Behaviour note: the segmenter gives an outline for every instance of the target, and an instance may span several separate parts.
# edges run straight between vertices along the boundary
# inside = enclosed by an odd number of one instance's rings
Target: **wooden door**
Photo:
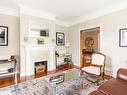
[[[99,51],[100,43],[100,34],[99,36],[100,31],[100,27],[96,27],[94,28],[82,30],[80,32],[80,67],[86,66],[91,63],[91,58],[89,58],[87,57],[87,53],[83,54],[84,45],[86,50],[87,49],[85,43],[86,38],[90,37],[94,38],[94,42],[95,40],[94,44],[95,44],[96,41],[96,49],[94,45],[94,47],[93,52],[91,51],[90,50],[91,54],[94,52],[98,52]],[[96,34],[96,38],[95,36]]]
[[[84,35],[82,31],[80,31],[80,66],[81,68],[84,64],[83,59],[83,55],[82,51],[84,46]]]

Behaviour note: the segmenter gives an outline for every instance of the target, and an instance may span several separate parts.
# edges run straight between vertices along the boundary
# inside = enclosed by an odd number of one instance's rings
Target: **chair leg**
[[[96,77],[97,81],[97,86],[99,86],[99,77],[98,76]]]
[[[103,75],[105,75],[103,71],[102,80],[103,78],[103,81],[105,76]]]
[[[83,71],[82,69],[80,75],[83,75]]]

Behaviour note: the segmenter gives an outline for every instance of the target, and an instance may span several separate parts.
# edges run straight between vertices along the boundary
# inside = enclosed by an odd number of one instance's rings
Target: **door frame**
[[[81,33],[82,31],[90,29],[99,27],[100,29],[99,33],[100,31],[99,35],[99,37],[98,41],[99,39],[99,44],[98,49],[99,47],[99,52],[103,51],[102,50],[102,25],[101,24],[99,25],[93,26],[79,29],[79,66],[82,67],[82,56],[83,56],[80,48],[81,48],[80,44],[81,46],[81,42],[80,38],[81,40],[80,36],[81,38]]]

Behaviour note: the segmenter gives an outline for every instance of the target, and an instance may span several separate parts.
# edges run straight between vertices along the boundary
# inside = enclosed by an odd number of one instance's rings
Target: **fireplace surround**
[[[30,45],[23,45],[22,48],[23,48],[21,53],[22,57],[21,55],[22,59],[21,57],[22,61],[21,59],[20,74],[22,76],[30,76],[35,74],[34,62],[45,61],[47,61],[47,71],[51,71],[55,69],[56,68],[55,59],[55,46],[53,45],[45,45],[47,44],[43,45],[32,45],[28,44]]]

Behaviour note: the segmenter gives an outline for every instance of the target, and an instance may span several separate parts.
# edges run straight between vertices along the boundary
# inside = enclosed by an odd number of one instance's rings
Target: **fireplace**
[[[37,61],[39,62],[34,62],[34,66],[35,74],[42,73],[48,72],[47,71],[47,61]]]
[[[30,44],[28,45],[24,45],[20,47],[25,51],[22,51],[21,54],[22,56],[21,57],[22,61],[21,59],[20,74],[22,76],[30,76],[35,75],[35,62],[43,61],[47,61],[47,71],[51,71],[55,69],[56,69],[55,58],[55,45],[47,45],[49,44],[41,45],[34,45]]]

